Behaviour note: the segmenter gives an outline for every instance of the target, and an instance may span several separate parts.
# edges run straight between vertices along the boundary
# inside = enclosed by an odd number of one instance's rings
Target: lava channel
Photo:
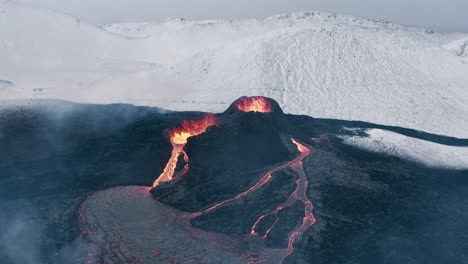
[[[301,224],[292,231],[288,238],[288,245],[286,249],[270,249],[262,251],[258,257],[250,259],[248,263],[259,263],[272,258],[271,252],[275,252],[275,258],[279,258],[281,264],[285,258],[294,252],[294,245],[298,239],[302,237],[303,233],[314,224],[316,220],[313,214],[313,205],[307,194],[307,190],[309,183],[304,171],[302,161],[311,154],[311,150],[294,139],[291,139],[301,154],[293,160],[276,167],[269,171],[254,185],[245,191],[233,197],[215,204],[208,208],[202,211],[194,213],[186,213],[181,217],[192,219],[213,211],[225,205],[238,200],[257,190],[269,182],[270,182],[273,174],[289,167],[295,171],[299,177],[296,181],[296,188],[291,194],[285,202],[277,206],[274,211],[263,215],[258,218],[251,229],[250,236],[259,236],[263,239],[266,239],[270,232],[274,227],[278,220],[278,213],[285,208],[294,205],[296,201],[301,201],[304,205],[304,215]],[[269,215],[275,215],[275,221],[267,230],[265,234],[261,236],[257,233],[256,229],[262,220]]]
[[[98,192],[90,196],[81,206],[79,210],[79,224],[83,240],[88,250],[85,254],[79,254],[89,263],[268,263],[282,263],[294,250],[294,245],[303,235],[306,230],[316,222],[312,212],[313,208],[312,203],[306,196],[308,182],[301,163],[312,151],[292,138],[292,140],[301,154],[295,159],[280,165],[267,172],[257,183],[246,191],[197,213],[186,213],[164,204],[154,199],[150,192],[150,187],[131,186],[127,187],[118,187]],[[231,235],[205,231],[192,226],[190,220],[239,199],[259,189],[270,181],[274,173],[287,168],[292,168],[298,174],[297,186],[288,199],[269,214],[275,214],[283,208],[290,206],[296,201],[301,201],[305,206],[303,221],[288,235],[288,246],[284,248],[270,248],[266,246],[265,239],[268,233],[263,236],[258,235],[255,229],[258,224],[266,215],[261,216],[254,225],[250,234],[242,235]]]
[[[173,180],[175,171],[180,155],[182,154],[186,163],[184,169],[175,177],[180,177],[187,172],[189,168],[188,163],[189,159],[188,156],[184,150],[185,145],[187,144],[187,140],[191,137],[197,136],[205,132],[206,132],[207,128],[213,126],[217,126],[216,116],[213,114],[207,114],[204,118],[197,120],[192,120],[184,121],[176,127],[170,130],[169,133],[170,141],[173,147],[170,158],[163,171],[153,184],[153,188],[157,186],[162,182],[168,182]]]

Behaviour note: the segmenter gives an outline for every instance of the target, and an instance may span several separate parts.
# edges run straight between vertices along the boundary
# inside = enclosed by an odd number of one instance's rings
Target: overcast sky
[[[301,11],[313,11],[318,10],[351,15],[364,18],[388,20],[397,23],[442,31],[459,31],[468,32],[468,0],[165,0],[34,0],[19,0],[24,3],[29,3],[67,12],[93,23],[101,24],[121,22],[154,21],[159,21],[166,18],[177,18],[182,17],[192,19],[227,19],[250,17],[264,17],[274,14]]]

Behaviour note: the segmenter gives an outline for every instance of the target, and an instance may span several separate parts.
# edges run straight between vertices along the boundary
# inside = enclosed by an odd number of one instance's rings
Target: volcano
[[[235,102],[223,113],[216,116],[217,126],[208,127],[206,131],[198,136],[189,138],[184,150],[190,160],[187,165],[191,168],[184,175],[176,180],[165,185],[158,186],[152,190],[155,196],[159,200],[177,207],[182,210],[193,212],[200,210],[217,201],[216,195],[200,197],[196,191],[179,197],[172,188],[181,189],[194,188],[226,197],[240,192],[258,180],[262,172],[266,172],[268,168],[293,158],[297,151],[288,134],[283,114],[278,104],[272,100],[269,104],[270,112],[266,113],[251,111],[245,111],[238,108],[245,98],[250,99],[246,97]],[[263,97],[262,100],[271,100]]]
[[[210,113],[199,119],[183,121],[175,127],[166,131],[173,148],[170,158],[161,174],[155,181],[152,189],[131,187],[108,191],[92,197],[83,204],[80,211],[80,227],[94,242],[97,238],[101,245],[94,249],[88,262],[108,262],[116,259],[120,261],[143,261],[150,256],[150,252],[139,252],[139,257],[129,250],[131,242],[136,242],[142,246],[152,245],[158,253],[153,255],[151,261],[164,261],[166,256],[171,256],[172,261],[181,261],[185,263],[216,263],[228,259],[233,262],[264,263],[282,263],[294,252],[295,244],[316,221],[313,212],[313,204],[307,193],[309,182],[303,168],[303,160],[311,154],[311,149],[291,136],[282,111],[277,103],[268,97],[240,97],[223,114],[215,115]],[[164,240],[150,241],[129,235],[129,230],[120,226],[116,220],[126,223],[130,227],[143,224],[136,216],[152,219],[147,223],[143,222],[146,230],[157,231],[156,236]],[[277,197],[273,197],[269,203],[257,202],[254,197],[264,196],[270,192],[278,192]],[[165,243],[176,243],[180,239],[193,241],[187,245],[166,247]],[[283,217],[286,212],[294,216],[285,225]],[[110,233],[103,238],[99,231],[104,229]],[[277,181],[285,181],[289,188],[283,188]],[[148,199],[150,191],[156,202]],[[239,203],[245,204],[248,209],[238,207]],[[177,223],[176,227],[168,226],[168,222]],[[195,244],[203,250],[193,251]],[[113,244],[119,244],[119,250],[112,248]],[[231,219],[226,226],[226,216]],[[254,247],[242,245],[254,243]],[[140,203],[145,204],[143,212]],[[121,207],[129,207],[122,212]],[[180,236],[173,238],[174,232]],[[190,257],[185,256],[190,251]]]
[[[434,144],[454,148],[468,147],[468,140],[447,137],[406,129],[352,121],[317,119],[310,117],[285,114],[278,103],[269,97],[240,97],[222,113],[168,112],[160,109],[125,105],[82,105],[60,102],[53,107],[16,108],[1,112],[0,167],[2,172],[1,197],[4,201],[30,200],[37,215],[38,225],[46,227],[40,243],[41,258],[53,263],[379,263],[387,261],[421,263],[456,263],[463,259],[467,238],[459,235],[468,232],[465,223],[468,219],[461,209],[468,201],[468,172],[465,168],[435,167],[399,156],[372,151],[349,143],[367,140],[373,135],[369,131],[385,131],[422,144]],[[9,202],[4,211],[7,216],[11,207],[16,213],[26,206]],[[0,260],[4,263],[16,263],[11,254],[6,253]],[[53,113],[57,107],[67,109],[58,117]]]

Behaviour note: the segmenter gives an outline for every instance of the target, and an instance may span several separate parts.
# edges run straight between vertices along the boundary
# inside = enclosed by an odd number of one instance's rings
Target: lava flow
[[[91,264],[98,263],[186,263],[190,264],[201,263],[213,264],[220,263],[248,263],[252,264],[263,263],[283,263],[286,258],[293,253],[295,244],[315,222],[312,203],[307,196],[308,181],[304,172],[302,162],[312,151],[292,138],[300,154],[292,160],[279,165],[269,171],[252,187],[234,197],[218,203],[205,210],[198,213],[186,213],[155,200],[149,191],[149,187],[130,186],[126,187],[118,187],[98,192],[90,196],[80,207],[78,220],[82,237],[88,251],[79,251],[77,257],[81,258]],[[302,222],[298,224],[289,234],[287,238],[287,246],[283,248],[270,248],[260,244],[254,248],[250,247],[250,242],[256,243],[256,239],[266,239],[269,232],[262,236],[257,233],[256,228],[258,224],[267,214],[259,217],[248,234],[242,235],[225,234],[206,231],[192,226],[189,220],[240,199],[266,185],[276,174],[274,173],[290,167],[297,175],[296,187],[287,200],[278,206],[270,214],[276,214],[284,208],[291,206],[298,201],[303,203],[305,208]],[[186,139],[179,142],[174,133],[170,140],[176,146],[183,146]],[[274,229],[274,222],[268,230]]]
[[[207,131],[207,127],[216,126],[217,124],[216,118],[214,114],[208,114],[203,118],[198,120],[194,120],[184,121],[176,127],[170,130],[169,133],[170,141],[173,147],[172,151],[171,156],[164,170],[161,174],[156,180],[153,184],[153,188],[157,186],[162,182],[167,182],[171,181],[174,177],[175,170],[180,156],[182,154],[184,158],[186,164],[184,168],[180,174],[185,174],[188,170],[188,164],[187,164],[189,160],[184,148],[187,143],[187,141],[190,137],[197,136]]]
[[[266,239],[270,232],[274,227],[278,220],[278,213],[285,208],[294,205],[295,202],[300,201],[304,204],[304,215],[301,224],[294,229],[290,234],[288,238],[288,244],[287,248],[283,249],[279,256],[281,260],[280,263],[282,263],[286,257],[292,254],[294,250],[294,244],[303,234],[308,228],[315,224],[316,220],[313,214],[313,205],[307,194],[307,190],[309,183],[304,171],[302,161],[311,153],[310,149],[296,141],[295,139],[291,139],[300,153],[300,155],[291,161],[285,163],[276,167],[269,171],[254,185],[245,191],[233,197],[220,202],[200,212],[183,214],[182,217],[192,219],[213,211],[225,205],[238,200],[257,190],[268,183],[271,179],[274,173],[287,168],[291,168],[297,173],[298,177],[296,181],[296,188],[286,201],[276,207],[274,211],[270,212],[259,217],[254,224],[251,229],[250,235],[259,236],[258,232],[256,230],[259,224],[266,216],[274,214],[276,218],[275,222],[270,226],[261,238]],[[249,263],[257,263],[259,259],[250,259]],[[270,251],[279,251],[273,249]]]
[[[272,112],[272,109],[270,101],[267,98],[259,96],[255,96],[253,97],[243,97],[239,99],[236,106],[238,110],[245,112],[251,112],[268,113]]]
[[[88,263],[198,263],[282,263],[294,252],[295,247],[304,234],[316,221],[313,212],[313,204],[306,194],[309,183],[303,168],[303,160],[311,154],[311,149],[291,138],[299,153],[294,159],[280,164],[266,172],[256,183],[246,190],[230,198],[220,201],[201,211],[192,213],[180,211],[155,199],[150,192],[151,188],[134,186],[114,188],[96,193],[89,198],[81,205],[79,213],[79,223],[82,236],[89,242],[87,257]],[[277,205],[270,211],[253,219],[249,232],[245,234],[228,234],[206,231],[192,226],[191,220],[237,202],[270,183],[278,171],[292,169],[296,182],[295,188],[285,201]],[[183,122],[168,132],[173,149],[169,160],[164,170],[154,183],[153,188],[164,182],[169,182],[180,177],[188,171],[189,158],[184,149],[189,138],[202,134],[210,127],[218,125],[215,114],[208,114],[202,119]],[[298,203],[302,203],[304,208],[302,219],[288,234],[283,248],[269,248],[268,244],[273,238],[269,233],[274,233],[279,226],[279,217],[282,209],[294,207]],[[273,110],[269,99],[262,97],[242,97],[236,104],[238,111],[268,113]],[[176,171],[181,155],[185,161],[185,167],[177,173]],[[274,221],[266,227],[266,216],[275,216]],[[266,231],[259,231],[259,226],[265,226]]]

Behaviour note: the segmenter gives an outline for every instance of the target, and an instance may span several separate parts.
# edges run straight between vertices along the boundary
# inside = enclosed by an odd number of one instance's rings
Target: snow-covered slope
[[[76,18],[47,10],[31,8],[16,4],[2,3],[0,10],[0,78],[15,83],[15,88],[0,89],[0,99],[10,99],[40,97],[65,99],[70,101],[103,103],[122,102],[143,105],[155,105],[174,110],[222,111],[237,97],[245,95],[266,95],[278,100],[286,112],[317,117],[357,120],[412,128],[445,135],[468,138],[468,68],[451,43],[459,43],[467,35],[459,34],[439,34],[384,22],[378,22],[325,13],[313,12],[234,21],[201,21],[171,20],[161,23],[144,23],[109,25],[97,27],[85,23]]]
[[[444,46],[445,48],[453,51],[457,56],[461,57],[464,62],[467,63],[468,63],[468,34],[463,37],[450,42],[451,43],[448,43]]]
[[[368,137],[352,136],[343,137],[345,143],[351,145],[370,151],[400,157],[432,167],[463,169],[468,169],[468,148],[464,147],[449,146],[409,137],[394,132],[378,129],[371,129],[367,131]]]

